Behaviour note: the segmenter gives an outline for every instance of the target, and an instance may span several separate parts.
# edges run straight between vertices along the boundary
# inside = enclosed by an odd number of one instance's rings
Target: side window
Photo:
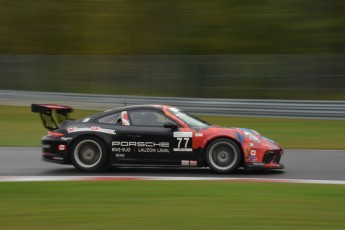
[[[103,117],[99,119],[98,120],[99,123],[112,124],[119,124],[119,123],[121,120],[120,114],[118,113],[114,113],[116,114],[113,114]]]
[[[141,110],[139,111],[131,111],[130,114],[132,125],[139,126],[148,126],[163,127],[163,125],[166,121],[170,121],[173,122],[171,120],[158,112],[154,111],[145,110]]]

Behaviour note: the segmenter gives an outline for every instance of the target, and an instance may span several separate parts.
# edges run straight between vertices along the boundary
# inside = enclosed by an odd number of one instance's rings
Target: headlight
[[[276,142],[266,137],[262,137],[263,139],[267,141],[272,143],[277,144]]]
[[[256,135],[249,131],[244,130],[243,133],[244,131],[244,133],[249,139],[259,143],[261,143],[261,142]]]
[[[258,136],[260,136],[262,135],[255,130],[250,129],[252,130],[249,131]]]

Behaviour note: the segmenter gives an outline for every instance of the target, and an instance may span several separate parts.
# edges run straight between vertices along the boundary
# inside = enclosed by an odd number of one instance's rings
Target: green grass
[[[345,149],[345,120],[332,120],[310,119],[296,119],[274,118],[253,118],[225,117],[199,116],[203,119],[213,124],[229,127],[241,127],[254,129],[263,135],[268,137],[276,141],[286,148],[305,149]]]
[[[0,184],[0,229],[147,229],[293,229],[345,229],[344,217],[345,213],[345,186],[337,185],[319,185],[287,184],[202,181],[109,181],[105,182],[31,182],[19,183],[13,182]]]
[[[206,116],[199,116],[203,119],[213,124],[229,127],[244,127],[254,129],[266,136],[280,143],[285,148],[327,149],[345,149],[345,120],[326,120],[304,119],[292,119],[270,118],[228,117]],[[41,123],[38,114],[30,113],[30,107],[0,106],[0,124],[3,130],[0,134],[0,146],[39,146],[41,138],[46,132]],[[96,113],[96,111],[90,111],[76,110],[72,115],[73,118],[79,118]]]
[[[4,106],[0,106],[0,126],[3,130],[0,133],[0,146],[40,146],[41,137],[47,133],[47,130],[43,126],[40,119],[39,115],[36,113],[32,113],[30,107]],[[77,110],[72,113],[72,118],[80,118],[97,113],[95,111]]]

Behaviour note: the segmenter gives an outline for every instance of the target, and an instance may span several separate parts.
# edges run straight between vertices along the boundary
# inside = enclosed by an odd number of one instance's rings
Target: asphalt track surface
[[[281,162],[287,167],[283,170],[246,171],[240,170],[233,174],[229,174],[225,175],[212,173],[209,169],[205,168],[113,168],[106,172],[98,173],[85,173],[77,171],[72,165],[63,165],[45,162],[41,161],[41,149],[34,147],[2,147],[0,150],[0,176],[134,176],[177,177],[213,177],[236,178],[253,178],[276,179],[296,179],[319,180],[338,180],[345,181],[345,150],[286,150]]]

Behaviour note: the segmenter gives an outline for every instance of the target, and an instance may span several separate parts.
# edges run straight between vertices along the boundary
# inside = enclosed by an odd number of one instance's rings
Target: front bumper
[[[246,163],[244,167],[245,167],[246,170],[252,170],[269,169],[283,169],[286,167],[282,164],[267,164],[260,162],[255,162],[251,163]]]
[[[283,150],[281,149],[277,149],[275,150],[270,150],[266,151],[262,157],[261,161],[257,162],[246,162],[245,165],[245,169],[283,169],[285,168],[283,164],[280,163],[281,156],[283,155]]]

